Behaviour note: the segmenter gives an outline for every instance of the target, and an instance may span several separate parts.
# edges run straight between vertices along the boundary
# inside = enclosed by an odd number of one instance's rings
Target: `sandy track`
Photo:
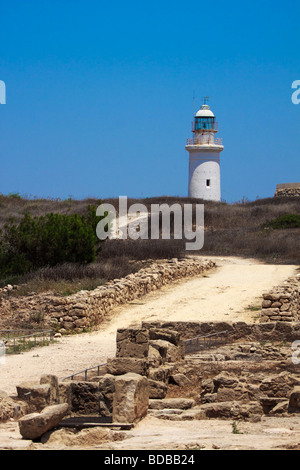
[[[58,342],[47,347],[37,348],[19,355],[7,355],[5,364],[0,365],[0,389],[12,395],[16,393],[16,385],[26,380],[38,380],[42,374],[50,373],[62,378],[80,370],[97,365],[106,361],[108,357],[113,357],[115,353],[115,338],[117,328],[139,325],[141,321],[244,321],[249,322],[257,320],[257,312],[251,310],[247,307],[260,305],[262,293],[281,283],[296,272],[296,266],[284,265],[266,265],[253,260],[230,257],[226,258],[214,257],[218,267],[206,275],[179,282],[171,286],[167,286],[132,303],[114,310],[110,320],[99,330],[95,332],[60,338]]]

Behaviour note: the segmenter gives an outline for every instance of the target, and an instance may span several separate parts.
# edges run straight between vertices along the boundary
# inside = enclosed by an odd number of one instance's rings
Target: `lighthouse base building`
[[[195,136],[187,141],[186,149],[189,153],[189,173],[188,196],[194,198],[199,198],[204,200],[221,201],[220,153],[224,150],[221,139],[214,137],[218,130],[214,115],[207,104],[203,104],[197,113],[194,118],[192,130]]]

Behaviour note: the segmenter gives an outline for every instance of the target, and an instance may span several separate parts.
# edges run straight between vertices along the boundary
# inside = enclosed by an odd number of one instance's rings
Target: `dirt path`
[[[153,321],[157,320],[168,321],[184,320],[189,321],[256,321],[258,312],[249,308],[259,306],[261,302],[261,294],[282,282],[297,271],[295,266],[281,265],[266,265],[253,260],[247,260],[231,257],[225,258],[215,257],[218,267],[214,271],[202,276],[179,282],[174,285],[165,287],[130,304],[116,309],[110,319],[99,331],[61,338],[55,343],[47,347],[37,348],[19,355],[7,355],[5,364],[0,364],[0,390],[4,390],[11,395],[16,393],[16,385],[26,380],[38,380],[42,374],[50,373],[62,378],[80,370],[97,365],[106,361],[108,357],[113,357],[115,353],[115,338],[117,328],[139,325],[142,320]]]

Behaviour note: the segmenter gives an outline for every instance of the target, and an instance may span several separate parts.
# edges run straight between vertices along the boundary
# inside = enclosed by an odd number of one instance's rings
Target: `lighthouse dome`
[[[196,117],[215,117],[213,113],[208,105],[204,104],[204,106],[203,104],[197,113],[196,112]]]

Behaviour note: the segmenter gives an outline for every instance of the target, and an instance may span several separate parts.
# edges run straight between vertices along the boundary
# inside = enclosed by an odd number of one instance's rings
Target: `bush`
[[[96,235],[96,225],[100,218],[96,216],[96,208],[89,206],[86,215],[72,214],[67,215],[52,213],[42,216],[36,217],[26,214],[18,225],[12,221],[6,225],[2,233],[0,244],[0,273],[2,276],[23,274],[31,270],[45,266],[54,266],[58,264],[67,262],[72,263],[90,263],[96,260],[96,256],[100,249],[99,241]]]
[[[271,221],[266,225],[274,229],[300,228],[300,215],[294,214],[288,214],[279,217]]]

